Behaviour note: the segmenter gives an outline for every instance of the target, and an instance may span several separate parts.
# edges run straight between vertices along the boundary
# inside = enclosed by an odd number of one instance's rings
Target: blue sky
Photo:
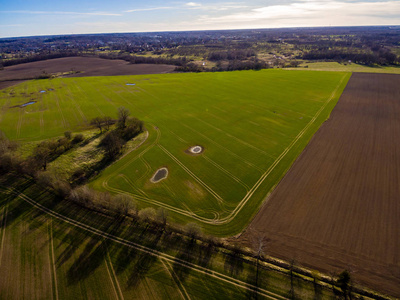
[[[264,28],[328,26],[396,25],[400,25],[400,0],[393,1],[381,0],[298,0],[293,1],[285,0],[279,1],[275,0],[225,1],[162,1],[84,0],[0,0],[0,37],[8,37],[40,35],[125,32],[163,31]]]

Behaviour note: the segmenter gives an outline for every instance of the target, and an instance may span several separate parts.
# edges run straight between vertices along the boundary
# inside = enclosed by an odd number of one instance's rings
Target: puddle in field
[[[40,93],[45,93],[46,91],[45,90],[41,90]]]
[[[126,83],[127,86],[135,86],[137,84],[131,83]]]
[[[23,108],[29,105],[31,105],[37,102],[35,101],[30,101],[28,102],[20,105],[16,105],[9,107],[12,108]]]
[[[20,107],[23,107],[36,103],[36,101],[32,101],[28,102],[24,104],[20,105]]]
[[[158,169],[151,179],[151,182],[156,183],[166,178],[167,178],[168,174],[168,169],[164,167],[159,169]]]

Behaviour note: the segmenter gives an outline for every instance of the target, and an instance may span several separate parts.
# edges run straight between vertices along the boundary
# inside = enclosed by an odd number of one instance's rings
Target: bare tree
[[[101,117],[96,117],[91,120],[90,124],[99,128],[99,129],[102,134],[103,118]]]
[[[104,116],[103,119],[104,125],[106,128],[106,130],[109,130],[111,124],[112,126],[113,122],[113,121],[111,117],[109,116]]]
[[[33,154],[33,158],[35,162],[43,168],[43,170],[46,170],[48,161],[49,161],[51,154],[51,152],[49,148],[45,145],[42,143],[36,147]]]
[[[121,128],[125,128],[126,126],[126,122],[129,116],[130,116],[130,112],[127,108],[123,107],[119,107],[118,110],[118,127]]]

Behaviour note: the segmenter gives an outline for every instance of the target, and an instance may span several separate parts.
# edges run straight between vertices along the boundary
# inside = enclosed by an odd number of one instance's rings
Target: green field
[[[60,135],[67,130],[77,131],[86,129],[90,119],[101,114],[116,117],[117,107],[126,106],[132,114],[145,122],[149,135],[143,145],[101,173],[91,184],[95,188],[116,193],[130,193],[143,206],[163,207],[169,211],[170,218],[177,222],[198,222],[206,232],[213,233],[221,236],[239,233],[255,213],[267,194],[278,182],[314,133],[329,115],[350,77],[350,73],[270,70],[219,73],[175,74],[107,77],[73,78],[31,81],[0,92],[0,127],[10,139],[25,141],[35,141]],[[168,168],[168,177],[157,183],[151,183],[150,179],[161,166]],[[196,145],[202,146],[205,150],[199,155],[188,155],[187,149]],[[9,108],[32,100],[38,102],[23,108]],[[126,83],[136,83],[128,87]]]

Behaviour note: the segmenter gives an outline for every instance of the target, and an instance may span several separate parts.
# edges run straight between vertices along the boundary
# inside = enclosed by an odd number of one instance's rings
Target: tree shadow
[[[243,260],[240,253],[239,253],[235,251],[234,252],[225,254],[225,260],[224,267],[225,271],[229,272],[232,276],[234,275],[236,276],[240,274],[243,270],[244,268],[243,264]]]
[[[80,255],[74,262],[67,272],[67,285],[76,284],[85,279],[90,275],[104,262],[106,253],[106,241],[103,241],[97,238],[92,237],[85,247],[83,251]]]
[[[182,263],[182,261],[185,262],[189,262],[193,261],[196,256],[197,249],[196,240],[192,238],[193,239],[185,240],[183,238],[181,246],[178,253],[175,258],[173,265],[173,271],[181,282],[184,282],[188,276],[190,272],[190,268],[189,268]]]
[[[143,279],[145,279],[149,271],[158,259],[156,256],[143,252],[139,255],[137,261],[133,267],[130,275],[127,280],[126,285],[127,289],[131,289],[137,287]]]

